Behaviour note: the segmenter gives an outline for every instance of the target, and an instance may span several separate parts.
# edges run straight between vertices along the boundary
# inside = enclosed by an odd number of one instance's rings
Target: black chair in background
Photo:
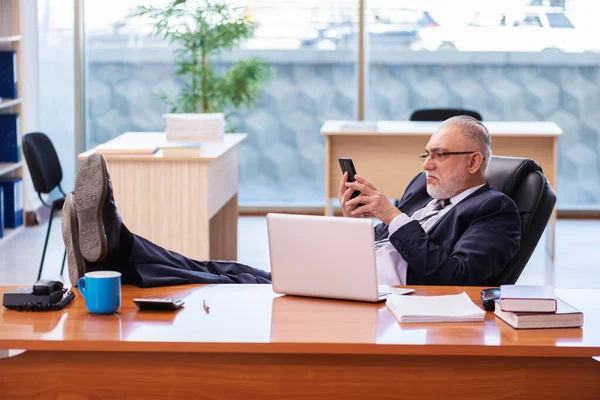
[[[45,242],[42,254],[38,275],[38,281],[41,277],[42,271],[54,214],[57,211],[62,209],[66,195],[60,185],[62,178],[62,169],[55,149],[49,138],[43,133],[36,132],[24,135],[22,141],[23,151],[32,180],[35,189],[42,204],[51,209],[50,214]],[[48,194],[57,187],[64,197],[54,200],[51,204],[47,204],[42,197],[42,194]],[[61,277],[64,269],[66,254],[66,249],[62,260]]]
[[[463,109],[438,108],[440,109],[422,109],[414,111],[410,117],[410,121],[443,121],[449,118],[460,115],[467,115],[472,117],[482,122],[481,114],[475,111]]]
[[[486,181],[491,188],[502,192],[513,199],[517,206],[521,220],[521,241],[520,246],[513,258],[502,274],[496,277],[496,281],[488,284],[498,286],[504,284],[514,284],[520,276],[538,243],[552,214],[556,201],[556,195],[543,173],[541,166],[532,159],[493,156],[486,174]]]

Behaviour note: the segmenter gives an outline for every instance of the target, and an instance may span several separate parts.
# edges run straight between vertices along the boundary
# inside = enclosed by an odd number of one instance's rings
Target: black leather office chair
[[[23,151],[32,180],[35,189],[42,204],[51,209],[47,232],[38,273],[38,281],[41,277],[42,271],[50,233],[53,219],[54,213],[62,209],[66,195],[60,185],[62,178],[62,169],[55,149],[49,138],[43,133],[36,132],[24,135],[22,141]],[[47,204],[42,197],[42,194],[48,194],[57,187],[64,197],[54,200],[51,204]],[[66,254],[65,249],[61,270],[61,277],[64,269]]]
[[[461,109],[441,108],[437,109],[422,109],[414,111],[410,117],[410,121],[443,121],[449,118],[460,115],[467,115],[472,117],[482,122],[482,117],[480,113],[472,110]]]
[[[514,284],[517,280],[525,267],[538,243],[550,218],[556,202],[556,195],[543,173],[541,166],[532,159],[493,156],[486,174],[486,181],[492,189],[501,191],[513,199],[517,206],[521,219],[521,244],[513,258],[502,274],[498,276],[492,285]]]

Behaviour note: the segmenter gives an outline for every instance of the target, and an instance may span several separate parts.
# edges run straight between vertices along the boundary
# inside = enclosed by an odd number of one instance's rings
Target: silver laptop
[[[362,219],[270,213],[267,217],[267,222],[273,289],[276,293],[304,296],[375,302],[384,300],[391,291],[380,292],[377,281],[377,275],[373,224],[370,219]],[[404,294],[414,291],[410,289],[393,289],[394,293]]]

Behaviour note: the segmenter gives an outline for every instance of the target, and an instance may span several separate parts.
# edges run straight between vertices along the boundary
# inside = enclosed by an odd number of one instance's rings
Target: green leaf
[[[175,0],[163,7],[145,6],[138,6],[131,18],[145,18],[153,24],[153,33],[161,36],[177,46],[175,53],[175,76],[179,76],[185,83],[179,92],[176,100],[172,100],[163,94],[160,98],[178,112],[222,112],[228,110],[254,106],[259,98],[261,85],[269,78],[270,68],[264,61],[254,57],[234,64],[225,74],[219,77],[210,62],[211,57],[223,51],[229,51],[238,46],[244,40],[252,37],[256,28],[256,24],[246,19],[244,9],[227,3],[213,0],[206,0],[196,7],[183,0]]]

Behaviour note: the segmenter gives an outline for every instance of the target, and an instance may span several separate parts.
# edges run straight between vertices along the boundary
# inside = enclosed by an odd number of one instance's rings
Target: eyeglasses
[[[445,160],[447,156],[451,155],[455,155],[470,154],[478,152],[476,151],[453,152],[448,152],[434,151],[430,152],[426,151],[425,152],[419,155],[421,162],[425,162],[430,156],[433,161],[440,161],[440,162]]]

